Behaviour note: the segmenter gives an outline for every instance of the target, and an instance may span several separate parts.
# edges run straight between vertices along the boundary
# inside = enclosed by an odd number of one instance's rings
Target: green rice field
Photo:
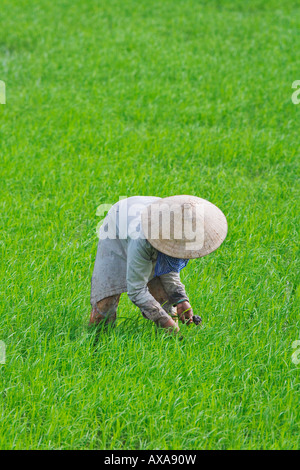
[[[300,79],[300,1],[271,0],[75,0],[49,1],[1,0],[0,33],[0,79],[5,83],[6,103],[0,105],[0,300],[0,340],[3,348],[0,369],[0,449],[168,449],[299,449],[300,443],[299,204],[299,129],[300,105],[292,102],[293,82]],[[147,195],[165,197],[177,194],[191,194],[207,199],[221,208],[228,220],[228,237],[218,250],[206,257],[190,261],[181,275],[195,313],[203,319],[202,327],[182,325],[183,340],[170,336],[145,319],[124,293],[121,298],[116,327],[105,330],[88,327],[90,311],[90,284],[97,247],[98,205],[117,202],[121,196]]]

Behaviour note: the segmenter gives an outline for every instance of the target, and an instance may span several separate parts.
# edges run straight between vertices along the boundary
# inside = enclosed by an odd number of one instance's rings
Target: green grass
[[[291,103],[292,83],[299,78],[299,49],[300,3],[295,1],[259,0],[204,1],[188,0],[65,0],[61,2],[3,0],[0,24],[0,79],[6,82],[6,105],[0,105],[1,200],[0,339],[6,343],[6,364],[0,365],[0,449],[299,449],[299,365],[292,363],[292,342],[300,338],[298,269],[299,125],[300,106]],[[203,259],[190,261],[182,276],[196,314],[203,317],[203,327],[182,327],[183,340],[171,339],[145,320],[124,294],[121,300],[117,327],[96,337],[95,331],[88,331],[90,282],[96,250],[96,208],[101,202],[114,203],[122,196],[143,195],[167,196],[175,194],[192,194],[208,199],[223,209],[229,224],[228,237],[218,251]]]

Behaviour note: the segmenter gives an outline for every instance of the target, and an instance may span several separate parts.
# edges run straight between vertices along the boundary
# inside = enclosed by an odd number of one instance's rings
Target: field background
[[[292,83],[299,78],[300,1],[254,0],[197,1],[193,0],[77,0],[49,1],[1,0],[0,37],[0,79],[6,82],[6,105],[0,105],[1,251],[0,278],[0,339],[6,343],[6,364],[0,365],[0,449],[294,449],[300,446],[299,414],[300,366],[292,362],[292,342],[300,339],[299,304],[300,289],[297,285],[299,142],[299,107],[291,102]],[[203,327],[182,327],[183,342],[168,337],[143,318],[124,293],[121,300],[117,328],[97,336],[88,329],[90,282],[97,245],[97,205],[116,202],[120,196],[145,195],[165,196],[190,193],[210,200],[221,208],[229,220],[228,238],[218,251],[203,259],[191,261],[182,274],[195,313],[203,317]]]

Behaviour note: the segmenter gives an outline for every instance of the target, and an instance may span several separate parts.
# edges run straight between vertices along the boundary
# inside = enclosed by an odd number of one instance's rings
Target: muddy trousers
[[[121,294],[110,296],[105,298],[100,301],[92,308],[90,320],[90,324],[98,324],[101,320],[105,320],[107,324],[108,323],[115,323],[117,315],[117,309],[121,295]],[[171,303],[167,294],[159,278],[155,277],[147,285],[150,292],[153,297],[159,302],[162,307],[168,314],[172,316],[176,315],[176,310]]]

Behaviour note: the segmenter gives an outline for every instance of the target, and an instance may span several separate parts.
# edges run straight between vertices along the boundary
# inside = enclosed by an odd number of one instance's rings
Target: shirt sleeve
[[[177,304],[180,300],[184,300],[189,301],[188,297],[185,290],[185,286],[181,283],[180,276],[179,272],[168,272],[170,273],[164,274],[159,277],[168,296],[170,301],[173,305]]]
[[[147,285],[151,276],[153,268],[152,254],[153,248],[147,240],[139,238],[140,239],[131,239],[128,241],[127,260],[127,292],[130,299],[135,305],[139,307],[144,317],[163,326],[170,318],[166,312],[150,293]]]

